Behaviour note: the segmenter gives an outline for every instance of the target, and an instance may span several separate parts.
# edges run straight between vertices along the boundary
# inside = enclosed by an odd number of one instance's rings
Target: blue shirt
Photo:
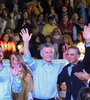
[[[75,66],[71,65],[68,67],[68,72],[69,76],[71,76],[72,68]]]
[[[9,66],[3,65],[1,70],[0,71],[0,100],[12,100],[11,90],[12,88],[13,92],[18,93],[20,92],[22,87],[21,86],[21,81],[18,76],[16,76],[14,77],[11,73]]]
[[[32,71],[33,77],[34,87],[33,92],[33,96],[34,98],[45,99],[49,99],[57,96],[57,81],[59,73],[61,72],[63,67],[58,64],[53,63],[55,62],[50,62],[52,63],[48,65],[44,60],[36,60],[32,58],[30,54],[26,57],[23,57],[25,62],[29,67]]]

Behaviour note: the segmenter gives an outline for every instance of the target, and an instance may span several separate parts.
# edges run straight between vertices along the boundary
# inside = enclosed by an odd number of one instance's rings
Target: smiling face
[[[79,59],[80,55],[78,53],[76,49],[71,48],[71,49],[68,50],[67,57],[68,62],[73,65],[77,63]]]
[[[19,64],[19,62],[17,58],[13,53],[10,58],[10,63],[12,67],[13,63],[14,65],[17,64],[15,65]]]
[[[3,38],[4,41],[7,42],[9,41],[9,35],[7,34],[5,34]]]
[[[53,58],[53,52],[54,54],[53,49],[52,47],[44,47],[40,54],[43,59],[46,63],[50,64]]]
[[[66,83],[64,82],[62,82],[60,86],[61,91],[66,91],[67,87],[66,88]]]

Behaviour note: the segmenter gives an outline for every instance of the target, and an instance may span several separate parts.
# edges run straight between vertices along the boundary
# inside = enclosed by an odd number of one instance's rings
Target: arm
[[[66,75],[67,77],[66,72],[66,68],[64,67],[58,77],[58,82],[56,83],[61,84],[62,82],[66,82]]]
[[[35,59],[34,59],[31,57],[30,51],[29,51],[29,41],[31,40],[31,36],[32,36],[32,34],[29,35],[28,29],[26,28],[26,29],[23,29],[21,31],[20,34],[22,37],[24,43],[24,55],[23,58],[25,63],[30,67],[30,69],[34,70],[35,68],[37,66],[35,65]],[[32,65],[34,65],[32,66]],[[33,67],[34,66],[34,67]],[[32,68],[31,68],[32,67]]]
[[[22,37],[24,44],[24,55],[25,57],[28,56],[29,52],[29,42],[31,39],[32,34],[29,35],[28,29],[26,28],[27,29],[22,29],[20,33],[20,34]]]
[[[87,72],[90,72],[89,69],[90,71],[90,23],[88,26],[84,26],[83,36],[85,40],[85,48],[86,46],[84,61],[83,59],[82,65]]]

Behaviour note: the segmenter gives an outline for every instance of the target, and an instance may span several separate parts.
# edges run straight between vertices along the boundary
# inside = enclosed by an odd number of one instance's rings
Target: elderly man
[[[69,64],[65,66],[59,76],[58,81],[59,85],[61,82],[66,82],[67,87],[66,100],[70,100],[70,99],[72,100],[76,100],[79,92],[81,88],[86,86],[85,83],[77,78],[76,75],[73,74],[76,72],[84,71],[82,70],[84,69],[89,72],[90,72],[90,25],[89,25],[84,27],[83,36],[85,40],[86,44],[85,45],[86,49],[85,56],[84,60],[82,61],[83,62],[79,61],[80,53],[79,49],[77,47],[73,46],[68,48],[67,53],[67,59],[69,63]]]
[[[29,46],[29,42],[31,39],[32,34],[30,34],[30,37],[27,29],[22,29],[20,34],[21,34],[22,37],[24,42],[24,60],[25,62],[29,67],[32,71],[33,79],[34,87],[33,92],[33,96],[34,100],[55,100],[55,97],[57,97],[57,82],[58,76],[61,71],[63,67],[58,64],[57,64],[52,61],[54,54],[54,48],[52,44],[46,43],[41,46],[40,50],[40,54],[43,59],[41,60],[36,60],[32,58],[28,48]]]

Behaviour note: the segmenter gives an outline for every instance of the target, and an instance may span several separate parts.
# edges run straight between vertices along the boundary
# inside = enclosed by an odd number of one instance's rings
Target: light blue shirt
[[[63,66],[58,65],[60,64],[56,64],[52,62],[51,63],[49,66],[44,60],[36,60],[32,58],[30,54],[26,57],[23,57],[25,62],[29,67],[32,71],[33,77],[34,87],[33,92],[33,96],[34,98],[45,99],[49,99],[57,96],[58,92],[57,94],[57,81],[59,73],[62,71]]]
[[[68,67],[68,72],[69,76],[71,76],[72,68],[75,66],[71,65]],[[72,94],[71,96],[71,100],[74,100]]]
[[[68,68],[68,72],[69,76],[71,76],[71,72],[72,72],[73,65],[70,65]]]
[[[21,81],[18,76],[15,76],[15,77],[11,74],[9,66],[3,65],[1,70],[0,71],[0,100],[12,100],[11,90],[12,88],[13,92],[18,93],[20,92],[22,88],[21,83]]]

